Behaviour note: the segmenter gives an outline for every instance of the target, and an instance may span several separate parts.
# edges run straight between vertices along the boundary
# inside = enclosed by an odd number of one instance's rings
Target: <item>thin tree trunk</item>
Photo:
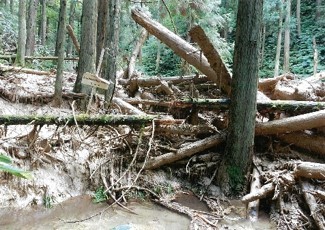
[[[281,49],[282,39],[282,35],[283,27],[282,29],[283,23],[283,0],[282,0],[279,7],[279,17],[278,34],[277,42],[276,53],[275,62],[274,77],[277,77],[279,74],[280,59]]]
[[[53,104],[56,106],[60,106],[62,101],[62,87],[63,71],[64,65],[65,43],[66,13],[66,8],[67,0],[60,0],[60,6],[59,21],[57,37],[58,52],[57,71],[55,85],[54,99]]]
[[[43,45],[44,46],[46,42],[46,36],[47,22],[46,5],[46,0],[42,0],[41,9],[41,16],[40,31],[40,35],[41,45]]]
[[[10,11],[12,15],[14,12],[14,0],[10,0]]]
[[[301,10],[301,0],[297,0],[296,7],[296,18],[297,32],[299,39],[301,35],[301,16],[300,18]]]
[[[74,25],[75,13],[75,11],[76,1],[72,0],[70,3],[70,7],[69,18],[68,26],[70,26],[73,32]],[[73,39],[68,39],[67,49],[66,53],[67,57],[68,57],[72,55],[73,46],[72,42],[73,44]],[[79,51],[78,52],[79,54]]]
[[[35,42],[36,26],[37,10],[38,4],[38,0],[30,0],[29,3],[28,11],[27,30],[26,50],[25,53],[26,56],[31,56],[34,54],[35,48]]]
[[[320,21],[321,17],[321,13],[322,9],[321,11],[322,4],[322,0],[316,0],[316,14],[315,18],[316,22]]]
[[[98,66],[99,61],[101,53],[103,48],[105,48],[105,42],[107,26],[108,18],[108,0],[101,0],[99,1],[98,12],[97,32],[97,46],[96,51],[97,55],[96,60],[96,66]]]
[[[24,66],[25,64],[25,57],[26,37],[26,1],[24,0],[19,0],[19,28],[17,54],[15,62],[16,65],[19,65]]]
[[[285,25],[284,44],[284,58],[283,69],[285,73],[290,72],[290,34],[290,26],[291,8],[291,0],[286,0],[286,12]]]

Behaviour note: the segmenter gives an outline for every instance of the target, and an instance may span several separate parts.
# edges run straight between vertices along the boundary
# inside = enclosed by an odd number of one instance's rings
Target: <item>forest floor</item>
[[[27,208],[43,206],[49,209],[71,198],[87,194],[91,195],[95,201],[106,201],[107,206],[113,203],[120,205],[123,210],[132,214],[138,212],[131,206],[127,205],[127,200],[135,200],[150,199],[169,209],[187,216],[191,219],[190,229],[262,229],[288,229],[295,224],[303,229],[311,229],[315,226],[305,205],[298,187],[291,185],[289,189],[282,186],[280,204],[272,201],[272,196],[262,200],[260,206],[262,222],[249,222],[249,225],[242,225],[246,217],[246,205],[235,199],[227,198],[215,183],[215,173],[225,146],[214,147],[203,151],[199,154],[154,170],[144,170],[143,165],[149,152],[158,157],[163,151],[169,151],[200,139],[200,136],[192,133],[185,135],[158,131],[153,136],[154,128],[136,125],[132,126],[62,126],[50,125],[38,126],[30,124],[28,125],[12,125],[0,127],[0,151],[14,159],[17,166],[32,172],[33,178],[27,180],[15,177],[7,173],[0,173],[0,199],[2,215],[9,214],[2,211],[8,208]],[[0,115],[54,115],[62,117],[83,113],[77,109],[73,99],[66,98],[60,109],[51,106],[51,96],[54,91],[53,87],[55,79],[54,75],[49,76],[6,72],[0,79]],[[308,159],[308,154],[303,154],[289,145],[262,138],[257,141],[256,145],[261,161],[255,163],[265,171],[266,178],[269,171],[279,170],[285,175],[283,166],[294,160]],[[190,119],[216,121],[223,120],[225,112],[216,113],[209,111],[200,112],[200,117],[188,118],[190,111],[178,110],[154,110],[151,113],[177,116],[178,119]],[[122,114],[121,108],[115,105],[108,110],[104,110],[102,96],[98,95],[89,114]],[[63,92],[71,92],[77,75],[65,72]],[[210,97],[218,94],[217,89],[203,89],[205,96]],[[324,188],[324,182],[316,180],[312,182],[315,187]],[[206,136],[217,131],[211,129],[201,135]],[[122,86],[117,86],[116,94],[121,94]],[[168,219],[166,227],[156,229],[168,229]],[[103,190],[108,192],[107,198]]]

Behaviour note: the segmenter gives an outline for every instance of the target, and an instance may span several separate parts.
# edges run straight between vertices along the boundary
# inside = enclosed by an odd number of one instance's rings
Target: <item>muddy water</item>
[[[114,208],[110,208],[101,214],[87,220],[85,219],[106,209],[108,204],[93,204],[89,196],[79,196],[66,201],[58,205],[51,209],[39,208],[32,210],[16,210],[0,209],[0,229],[18,230],[26,229],[30,230],[55,229],[69,230],[74,229],[86,230],[87,229],[94,229],[98,230],[105,229],[128,230],[134,229],[153,230],[162,230],[166,229],[171,230],[187,230],[191,221],[186,217],[170,211],[151,203],[129,202],[128,208],[137,214],[133,214],[119,207]]]

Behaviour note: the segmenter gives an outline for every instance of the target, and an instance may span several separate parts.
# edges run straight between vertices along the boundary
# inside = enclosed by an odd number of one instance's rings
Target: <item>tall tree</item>
[[[256,100],[258,76],[258,64],[261,33],[260,34],[262,20],[263,4],[263,0],[238,0],[238,6],[236,36],[235,43],[232,85],[228,135],[225,155],[218,172],[218,180],[224,192],[227,193],[231,191],[235,192],[244,188],[248,177],[249,171],[251,167],[254,142],[256,107]]]
[[[95,73],[96,71],[95,63],[96,59],[96,39],[97,31],[96,33],[97,27],[97,1],[89,0],[83,0],[82,12],[81,33],[80,52],[78,66],[78,72],[77,77],[74,88],[74,92],[81,92],[90,93],[91,88],[81,84],[82,78],[85,72]]]
[[[57,69],[56,79],[55,84],[55,88],[54,99],[53,103],[56,107],[61,105],[62,97],[62,81],[63,77],[64,59],[65,39],[66,29],[65,31],[66,23],[66,10],[67,0],[60,0],[60,6],[59,19],[57,35],[58,54]]]
[[[290,27],[291,9],[291,0],[286,0],[286,10],[285,23],[284,42],[284,53],[283,68],[284,72],[290,72],[290,33]]]
[[[315,16],[316,22],[320,20],[321,19],[321,15],[322,9],[321,10],[322,6],[322,0],[316,0],[316,18]]]
[[[278,9],[279,15],[279,17],[278,34],[276,50],[275,64],[274,73],[274,77],[278,76],[279,75],[280,57],[282,44],[282,40],[283,24],[283,0],[279,1]]]
[[[107,40],[106,44],[108,48],[108,56],[106,66],[105,74],[105,78],[111,82],[107,91],[106,92],[105,96],[106,106],[108,106],[112,98],[115,89],[116,73],[116,62],[118,53],[119,41],[120,20],[120,16],[121,4],[120,0],[112,0],[110,1],[109,2],[109,20],[107,34]]]
[[[46,7],[47,1],[45,0],[41,0],[41,18],[40,22],[39,33],[41,44],[41,45],[45,45],[46,41],[46,36],[47,20]]]
[[[10,11],[12,15],[14,11],[14,0],[10,0]]]
[[[301,15],[300,17],[301,11],[301,1],[299,0],[297,0],[296,5],[296,17],[297,33],[299,38],[301,35]]]
[[[17,65],[25,66],[25,56],[26,36],[26,1],[24,0],[19,0],[19,13],[18,11],[19,17],[19,30],[17,48],[17,53],[15,63]]]
[[[99,59],[103,48],[105,48],[105,42],[107,26],[108,18],[108,0],[101,0],[100,2],[99,0],[98,13],[97,32],[97,46],[96,51],[97,55],[96,60],[96,66],[98,65]]]
[[[73,28],[74,28],[74,22],[75,18],[76,6],[77,1],[75,0],[71,0],[70,3],[69,21],[69,25]],[[67,50],[67,56],[71,56],[73,48],[73,44],[72,39],[68,39]]]
[[[28,6],[28,12],[27,27],[27,31],[26,50],[26,56],[30,56],[33,55],[35,48],[35,40],[36,22],[37,14],[38,0],[30,0]]]

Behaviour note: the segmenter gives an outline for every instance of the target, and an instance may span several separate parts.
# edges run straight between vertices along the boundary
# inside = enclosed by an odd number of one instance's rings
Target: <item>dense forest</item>
[[[264,2],[260,71],[259,76],[263,78],[290,72],[300,77],[305,77],[313,74],[315,53],[317,51],[317,71],[324,70],[325,43],[323,35],[325,29],[324,2],[311,0],[301,1],[291,1],[290,10],[286,5],[288,1],[277,0]],[[148,3],[141,3],[151,12],[152,17],[183,38],[190,41],[188,32],[192,25],[197,24],[202,26],[228,66],[231,70],[236,25],[235,21],[237,9],[237,1],[212,1],[208,0],[196,1],[170,1],[155,1]],[[58,25],[59,1],[50,0],[44,1],[35,1],[35,5],[27,9],[27,15],[35,15],[27,22],[35,24],[26,28],[31,31],[26,33],[36,33],[30,44],[32,53],[28,50],[27,56],[54,55]],[[194,71],[167,47],[154,37],[150,36],[145,43],[141,52],[141,58],[137,66],[138,69],[147,75],[154,75],[173,76],[190,73]],[[137,4],[130,1],[121,1],[118,65],[118,69],[125,67],[128,59],[141,32],[136,24],[130,17],[130,9]],[[2,54],[11,53],[17,48],[18,28],[18,1],[2,1],[1,32]],[[68,22],[72,27],[77,37],[80,39],[82,7],[81,1],[68,1],[67,10]],[[284,63],[284,48],[285,30],[289,30],[289,49],[289,69],[285,70]],[[26,64],[36,66],[40,69],[49,69],[54,67],[52,62],[34,60]],[[65,48],[67,56],[74,56],[76,52],[68,36]],[[278,74],[274,74],[276,58],[279,59]],[[66,68],[71,68],[77,63],[67,63]],[[282,39],[278,36],[282,33]],[[277,58],[277,48],[279,53]]]
[[[4,205],[0,212],[0,225],[16,229],[34,227],[30,220],[37,213],[40,226],[85,228],[89,223],[93,228],[107,226],[111,229],[228,229],[325,229],[325,223],[325,80],[325,2],[321,0],[178,0],[129,1],[114,0],[0,0],[0,203]],[[146,216],[143,222],[137,211],[144,200],[157,203],[167,209],[161,210],[153,205],[150,211],[162,211],[151,220]],[[128,218],[122,217],[115,223],[106,211],[118,206],[131,217],[138,214],[137,222],[126,222]],[[179,221],[184,213],[186,226],[170,225],[172,217],[164,223],[162,216],[168,208]],[[71,211],[60,210],[83,209],[76,217]],[[31,206],[45,209],[27,210]],[[20,215],[28,218],[13,218]]]

